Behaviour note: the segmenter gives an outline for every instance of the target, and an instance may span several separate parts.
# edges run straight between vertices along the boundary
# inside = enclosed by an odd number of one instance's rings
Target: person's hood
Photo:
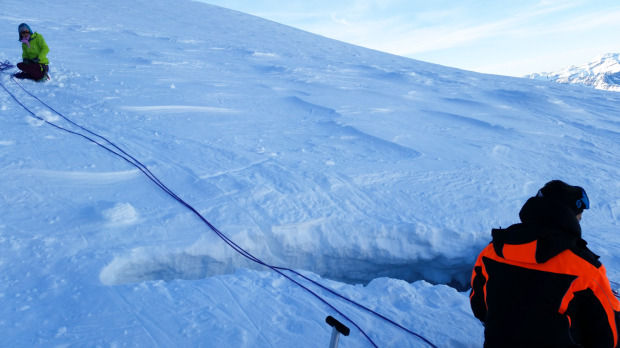
[[[18,37],[19,41],[21,41],[21,37],[20,33],[23,28],[27,28],[29,31],[31,38],[34,34],[31,28],[25,23],[21,23],[18,27]]]
[[[536,196],[529,199],[522,208],[519,214],[522,223],[529,223],[537,225],[544,226],[562,231],[564,233],[580,238],[581,236],[581,227],[573,210],[560,202],[543,197]]]
[[[519,215],[522,222],[511,226],[506,229],[493,229],[492,234],[494,247],[497,254],[509,260],[530,263],[543,263],[564,251],[586,243],[581,238],[581,227],[573,211],[565,205],[553,200],[542,197],[532,197],[524,205]]]

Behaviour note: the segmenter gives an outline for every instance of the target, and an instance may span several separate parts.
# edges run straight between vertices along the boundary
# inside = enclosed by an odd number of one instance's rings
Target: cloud
[[[501,13],[473,14],[481,9],[476,6],[471,7],[472,3],[484,6],[480,1],[469,2],[464,5],[452,7],[446,10],[434,9],[415,12],[413,8],[403,7],[401,13],[371,14],[361,10],[370,8],[371,1],[358,1],[354,10],[346,15],[331,14],[329,23],[319,23],[304,29],[343,41],[404,56],[413,56],[420,52],[439,51],[453,48],[480,45],[486,41],[502,39],[506,41],[528,38],[545,40],[543,36],[597,28],[607,23],[615,25],[620,22],[620,10],[589,13],[578,3],[561,1],[540,1],[527,6],[515,5],[511,8],[504,7]],[[409,20],[401,14],[411,13]]]
[[[350,25],[349,24],[346,19],[347,18],[338,18],[338,15],[334,13],[332,13],[331,17],[332,21],[338,24],[346,25]]]
[[[553,30],[561,32],[572,31],[579,31],[588,30],[605,26],[610,25],[616,26],[620,21],[620,6],[615,8],[611,8],[607,10],[590,13],[585,13],[576,17],[570,18],[553,26]]]

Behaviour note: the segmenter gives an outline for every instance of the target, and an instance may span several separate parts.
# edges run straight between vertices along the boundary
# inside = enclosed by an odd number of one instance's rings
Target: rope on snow
[[[284,267],[279,267],[268,264],[253,255],[235,243],[213,225],[192,206],[177,195],[162,182],[142,163],[106,138],[75,123],[28,91],[12,77],[10,78],[26,93],[71,124],[90,135],[83,134],[52,123],[37,115],[23,104],[0,82],[0,86],[23,108],[34,117],[58,129],[81,137],[97,145],[128,162],[139,170],[161,189],[179,203],[191,211],[221,239],[234,250],[249,260],[266,267],[279,274],[315,297],[355,326],[373,346],[377,347],[373,340],[355,322],[318,294],[283,272],[289,272],[326,291],[382,319],[427,343],[431,347],[437,347],[423,336],[410,330],[369,308],[364,306],[309,278],[294,270]],[[0,72],[14,67],[6,61],[0,64]],[[102,141],[96,141],[93,137]]]
[[[8,60],[3,61],[5,62],[0,62],[0,72],[11,69],[11,68],[15,67],[15,66],[11,64]]]

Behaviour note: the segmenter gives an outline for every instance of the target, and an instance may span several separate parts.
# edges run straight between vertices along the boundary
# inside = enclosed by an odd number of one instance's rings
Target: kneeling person
[[[33,33],[32,29],[25,23],[18,25],[19,41],[22,42],[22,54],[23,62],[17,64],[17,68],[22,71],[14,75],[19,78],[26,78],[36,80],[49,79],[48,70],[49,72],[49,61],[47,57],[49,49],[42,35],[36,32]]]

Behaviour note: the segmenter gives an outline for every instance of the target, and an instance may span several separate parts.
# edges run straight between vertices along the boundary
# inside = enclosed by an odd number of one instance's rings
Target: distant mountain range
[[[548,73],[536,73],[525,76],[527,78],[551,81],[562,83],[578,84],[586,86],[591,86],[597,89],[601,89],[620,92],[620,54],[616,53],[609,53],[599,56],[589,63],[579,66],[572,66],[556,72]]]

